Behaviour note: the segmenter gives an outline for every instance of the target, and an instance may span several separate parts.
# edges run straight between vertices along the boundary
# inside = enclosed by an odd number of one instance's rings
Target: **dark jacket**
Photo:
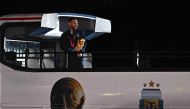
[[[76,47],[77,41],[80,37],[84,37],[84,34],[78,30],[76,32],[72,33],[68,30],[69,31],[64,32],[61,36],[60,41],[60,48],[65,52],[66,52],[67,55],[68,53],[68,60],[67,58],[68,62],[68,68],[71,69],[81,69],[82,67],[82,57],[78,57],[75,51],[74,52],[74,48],[71,47],[70,37],[72,40],[73,41],[75,35],[74,46],[75,47]],[[86,50],[85,49],[85,47],[84,47],[82,51]]]
[[[70,38],[71,36],[71,39],[74,39],[74,35],[75,37],[74,44],[76,47],[77,41],[80,37],[84,37],[84,34],[78,30],[72,34],[68,29],[67,31],[62,34],[60,40],[60,46],[62,50],[66,52],[71,52],[69,53],[74,52],[72,46],[71,48]],[[85,50],[85,47],[84,48]]]

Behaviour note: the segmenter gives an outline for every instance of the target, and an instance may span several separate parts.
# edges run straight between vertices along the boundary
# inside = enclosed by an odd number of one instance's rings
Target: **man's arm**
[[[61,35],[60,42],[60,46],[61,50],[66,51],[67,51],[67,47],[66,38],[66,33],[64,33]]]

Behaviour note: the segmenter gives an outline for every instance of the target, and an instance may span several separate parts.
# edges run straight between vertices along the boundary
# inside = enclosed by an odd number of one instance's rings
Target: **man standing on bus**
[[[65,68],[72,69],[81,69],[82,67],[82,56],[80,55],[83,50],[84,52],[84,48],[85,44],[76,44],[80,41],[79,40],[83,41],[85,40],[84,35],[83,33],[78,30],[78,22],[77,18],[76,18],[73,17],[68,20],[68,27],[69,29],[61,35],[60,42],[60,46],[63,51],[66,52],[67,56],[66,61],[67,59],[67,66],[65,63]],[[80,45],[82,46],[79,46]]]

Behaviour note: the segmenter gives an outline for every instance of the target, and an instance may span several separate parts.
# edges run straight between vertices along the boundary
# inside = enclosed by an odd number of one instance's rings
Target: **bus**
[[[25,14],[5,15],[0,17],[0,76],[0,109],[189,109],[190,94],[189,81],[190,73],[182,71],[162,71],[150,70],[139,71],[140,66],[149,69],[147,62],[143,56],[141,59],[142,53],[138,50],[132,53],[123,53],[119,54],[110,52],[104,52],[100,53],[95,51],[86,50],[80,53],[81,56],[80,61],[83,66],[79,69],[68,69],[68,53],[61,49],[60,38],[68,29],[68,20],[71,18],[77,18],[79,24],[78,28],[84,35],[88,47],[88,42],[99,38],[111,33],[112,27],[110,20],[91,15],[74,13],[41,13],[39,14]],[[136,68],[129,65],[131,60],[135,62]],[[127,65],[122,63],[127,61]],[[120,61],[120,65],[116,63]],[[107,61],[106,65],[103,64]]]

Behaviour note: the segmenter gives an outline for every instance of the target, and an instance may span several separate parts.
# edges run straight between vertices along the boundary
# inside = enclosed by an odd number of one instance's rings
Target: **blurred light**
[[[121,93],[117,92],[119,93],[108,93],[100,94],[103,96],[118,96],[123,95],[125,94]]]

